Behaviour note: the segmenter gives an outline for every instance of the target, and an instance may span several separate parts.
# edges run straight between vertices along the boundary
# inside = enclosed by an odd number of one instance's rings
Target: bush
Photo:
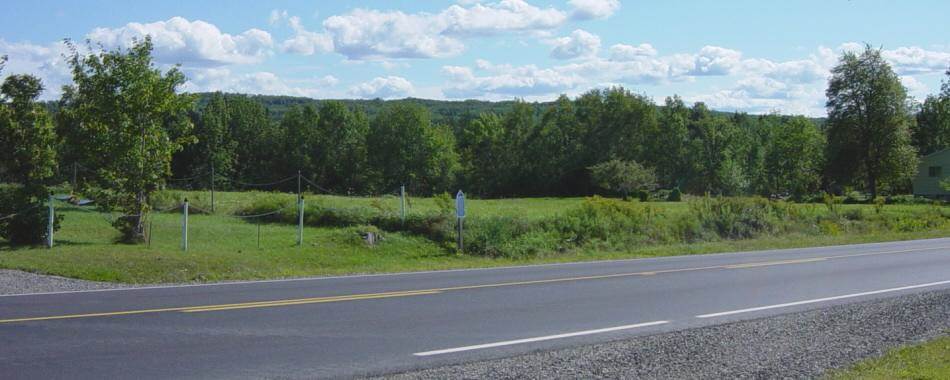
[[[674,187],[666,199],[667,201],[674,202],[678,202],[682,201],[682,195],[680,190],[679,187]]]
[[[625,238],[642,233],[645,224],[649,216],[649,208],[639,204],[626,202],[594,196],[586,199],[581,205],[568,211],[554,221],[554,228],[558,231],[569,241],[579,245],[595,240],[608,241],[611,237],[618,238]]]
[[[276,213],[253,218],[255,220],[269,222],[292,223],[297,223],[297,208],[293,200],[277,194],[264,194],[254,197],[251,204],[236,211],[234,215],[241,216],[250,216],[267,214],[276,211]]]
[[[645,191],[639,191],[638,196],[640,202],[648,202],[649,200],[649,196],[650,196],[649,192]]]
[[[32,186],[28,188],[17,186],[9,186],[0,189],[0,217],[8,217],[0,221],[0,237],[5,238],[12,246],[38,244],[46,242],[48,238],[48,228],[49,218],[47,201],[48,193],[44,186]],[[55,215],[54,224],[54,231],[59,229],[62,218],[62,215]]]
[[[703,228],[714,232],[724,239],[743,239],[755,237],[761,233],[770,231],[775,224],[772,219],[772,208],[768,200],[760,198],[711,198],[707,197],[690,203],[691,214],[699,221]]]

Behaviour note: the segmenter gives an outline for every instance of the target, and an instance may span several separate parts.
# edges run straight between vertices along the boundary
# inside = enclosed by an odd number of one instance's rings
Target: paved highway
[[[267,281],[185,286],[0,296],[0,374],[5,378],[129,378],[342,377],[393,372],[550,349],[779,314],[908,293],[950,288],[950,238],[900,242],[770,251],[486,269]]]

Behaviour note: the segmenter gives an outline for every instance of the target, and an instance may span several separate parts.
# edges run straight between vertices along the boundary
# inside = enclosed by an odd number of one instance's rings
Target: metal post
[[[463,232],[463,222],[464,218],[459,217],[458,219],[457,217],[457,246],[458,252],[463,252],[463,236],[462,238]]]
[[[300,195],[298,203],[298,238],[297,245],[302,247],[303,239],[303,233],[304,211],[304,199]]]
[[[406,206],[405,187],[403,184],[400,188],[400,207],[401,219],[403,223],[405,223],[406,217]]]
[[[211,198],[211,212],[214,213],[215,211],[215,174],[214,163],[212,160],[211,165],[211,178],[210,182]]]
[[[188,225],[189,203],[186,197],[184,201],[183,208],[182,233],[182,250],[187,252],[188,248]]]
[[[48,248],[53,248],[54,232],[54,219],[55,221],[54,211],[53,196],[51,192],[48,197],[48,227],[47,231],[48,235],[47,238],[47,242]]]

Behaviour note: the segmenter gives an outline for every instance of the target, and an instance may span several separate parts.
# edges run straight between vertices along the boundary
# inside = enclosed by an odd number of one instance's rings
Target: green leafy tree
[[[939,94],[928,96],[922,105],[917,115],[917,122],[913,132],[913,142],[920,155],[926,155],[945,148],[950,147],[950,69],[946,71],[947,78],[942,84],[942,88]]]
[[[659,180],[662,185],[668,187],[675,187],[684,185],[688,179],[689,169],[689,154],[687,150],[689,142],[689,132],[688,128],[689,110],[680,98],[675,96],[666,98],[664,106],[660,108],[659,115],[658,132],[653,143],[651,144]]]
[[[71,134],[69,144],[80,147],[84,166],[96,169],[95,187],[96,199],[101,207],[116,208],[127,214],[115,220],[115,225],[122,233],[124,242],[143,241],[149,211],[148,200],[150,194],[163,186],[164,180],[170,173],[171,155],[193,140],[190,134],[192,126],[187,114],[194,106],[194,96],[177,94],[177,89],[185,83],[185,77],[176,67],[164,72],[154,67],[151,54],[153,47],[150,38],[134,42],[131,47],[82,56],[75,49],[68,61],[73,73],[73,85],[65,86],[62,102],[63,119],[78,133]]]
[[[827,131],[829,171],[833,179],[844,185],[862,182],[872,198],[876,197],[882,185],[901,186],[915,173],[917,161],[916,152],[910,141],[910,126],[911,122],[909,101],[906,92],[898,77],[881,55],[881,51],[867,46],[862,53],[847,52],[841,58],[838,65],[832,69],[832,74],[826,94],[828,99],[826,104],[828,112]]]
[[[366,115],[360,111],[352,112],[340,101],[330,101],[323,104],[319,112],[317,126],[318,134],[318,180],[335,190],[348,193],[369,190],[368,180],[372,177],[368,165],[366,140],[369,129],[369,124]]]
[[[794,117],[781,124],[775,131],[769,144],[765,165],[767,181],[767,195],[788,193],[797,199],[804,195],[817,191],[821,178],[825,140],[824,135],[814,123],[804,117]]]
[[[367,139],[370,165],[378,174],[379,190],[384,191],[394,190],[404,183],[412,193],[430,194],[448,189],[455,183],[455,177],[459,169],[458,154],[455,149],[455,140],[451,130],[443,125],[432,125],[428,110],[418,105],[405,102],[397,102],[385,106],[371,123],[370,133]]]
[[[620,193],[625,201],[629,194],[634,191],[648,191],[653,190],[656,186],[656,176],[653,168],[647,168],[634,161],[626,161],[615,159],[589,167],[594,184],[602,188]]]
[[[36,100],[43,89],[41,80],[31,75],[11,75],[5,79],[0,89],[0,173],[5,181],[17,184],[6,188],[0,195],[0,216],[17,215],[0,220],[0,234],[13,245],[42,243],[47,237],[48,214],[44,204],[49,193],[45,183],[54,173],[56,166],[56,137],[51,119],[43,107],[37,104]],[[58,228],[58,220],[54,227]]]

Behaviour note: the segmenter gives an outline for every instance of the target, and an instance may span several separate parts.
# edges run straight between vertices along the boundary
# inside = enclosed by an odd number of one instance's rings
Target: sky
[[[39,76],[47,87],[42,99],[58,99],[62,86],[71,83],[63,38],[111,49],[122,48],[147,35],[153,38],[155,63],[164,70],[178,64],[189,79],[181,91],[217,91],[324,98],[404,98],[510,100],[545,101],[563,94],[573,97],[595,88],[621,86],[662,103],[667,96],[678,95],[689,103],[700,101],[720,111],[824,115],[825,89],[829,73],[843,52],[861,50],[868,44],[881,50],[912,96],[918,100],[938,91],[950,61],[950,1],[877,1],[867,0],[725,1],[539,0],[461,1],[87,1],[5,0],[0,17],[0,54],[9,57],[1,76],[25,72]]]

